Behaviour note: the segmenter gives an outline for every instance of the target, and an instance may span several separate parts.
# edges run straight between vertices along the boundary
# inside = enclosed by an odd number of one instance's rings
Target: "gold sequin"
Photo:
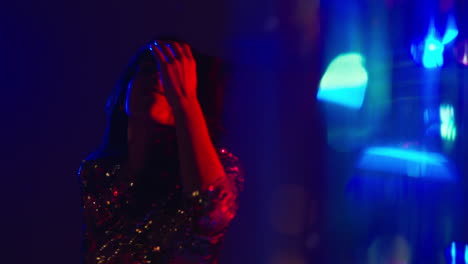
[[[209,186],[207,190],[195,190],[190,193],[184,193],[180,185],[174,185],[174,191],[166,199],[149,201],[149,211],[137,213],[144,213],[145,219],[135,219],[140,221],[131,220],[123,213],[127,211],[114,209],[117,208],[133,208],[123,204],[136,204],[131,196],[137,189],[131,189],[136,183],[135,179],[121,179],[119,173],[119,164],[109,168],[106,163],[92,164],[87,167],[102,168],[93,172],[89,170],[83,170],[82,179],[82,184],[88,181],[88,185],[84,187],[83,197],[88,197],[87,206],[93,202],[92,210],[86,209],[93,222],[86,223],[91,226],[99,222],[100,227],[89,231],[108,229],[113,231],[105,231],[101,234],[96,233],[92,236],[98,238],[95,251],[101,252],[95,263],[106,263],[114,261],[123,261],[118,253],[125,248],[125,255],[135,262],[139,260],[142,263],[157,263],[154,257],[160,255],[161,249],[160,245],[164,245],[168,254],[185,254],[185,249],[192,248],[199,250],[205,249],[205,244],[200,242],[198,236],[193,236],[193,224],[200,224],[196,215],[212,216],[211,211],[221,207],[215,204],[226,198],[214,191],[219,188],[217,182]],[[233,156],[223,148],[220,157],[227,173],[226,177],[231,178],[237,177],[238,168]],[[179,198],[184,198],[184,207],[164,210],[179,200]],[[103,177],[111,177],[102,182],[94,182]],[[229,209],[229,217],[232,219],[234,210]],[[211,225],[216,222],[210,218],[207,224]],[[91,172],[93,176],[87,178],[86,172]],[[94,177],[95,173],[100,173],[100,177]],[[173,260],[175,256],[169,255],[169,259]],[[128,249],[131,254],[126,255]],[[122,182],[112,182],[118,180]]]

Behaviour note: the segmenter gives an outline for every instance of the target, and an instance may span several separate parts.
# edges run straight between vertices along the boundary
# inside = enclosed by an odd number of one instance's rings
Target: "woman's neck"
[[[157,160],[156,160],[161,154],[162,148],[161,150],[161,145],[170,143],[172,134],[176,135],[172,127],[162,126],[152,126],[151,128],[147,126],[138,126],[129,126],[128,135],[128,153],[127,166],[130,171],[136,172],[144,170],[147,168],[151,168]]]

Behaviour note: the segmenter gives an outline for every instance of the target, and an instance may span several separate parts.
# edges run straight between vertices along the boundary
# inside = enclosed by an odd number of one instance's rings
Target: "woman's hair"
[[[105,109],[107,116],[107,125],[102,144],[89,158],[105,157],[112,156],[127,156],[128,132],[128,118],[125,107],[128,85],[134,77],[141,61],[148,58],[147,56],[152,56],[146,45],[135,54],[119,79],[107,100]],[[219,58],[214,57],[202,54],[191,48],[193,56],[197,64],[197,76],[198,80],[197,95],[199,101],[206,120],[210,135],[214,143],[217,144],[224,131],[221,119],[222,112],[223,90],[225,82],[224,73],[224,66]],[[185,42],[172,37],[160,37],[155,40]]]

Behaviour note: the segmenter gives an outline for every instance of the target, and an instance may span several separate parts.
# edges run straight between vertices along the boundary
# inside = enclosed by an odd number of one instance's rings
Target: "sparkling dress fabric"
[[[174,143],[161,144],[161,156],[151,173],[125,176],[121,172],[123,158],[116,156],[90,158],[83,160],[77,174],[81,188],[83,215],[84,222],[83,229],[82,260],[85,264],[103,263],[110,264],[136,264],[145,263],[168,264],[216,264],[223,242],[225,233],[238,208],[239,194],[242,190],[244,178],[240,168],[238,158],[224,148],[217,148],[218,155],[225,169],[226,177],[210,186],[208,190],[189,193],[183,192],[178,176],[178,161]]]

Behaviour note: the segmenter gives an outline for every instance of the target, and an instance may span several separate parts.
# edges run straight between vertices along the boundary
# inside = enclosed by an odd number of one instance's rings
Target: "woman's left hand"
[[[162,81],[164,91],[168,102],[174,110],[177,110],[193,103],[197,103],[197,93],[196,95],[197,84],[196,63],[194,59],[189,45],[183,43],[173,42],[157,41],[149,45],[150,49],[158,65],[159,75]]]

